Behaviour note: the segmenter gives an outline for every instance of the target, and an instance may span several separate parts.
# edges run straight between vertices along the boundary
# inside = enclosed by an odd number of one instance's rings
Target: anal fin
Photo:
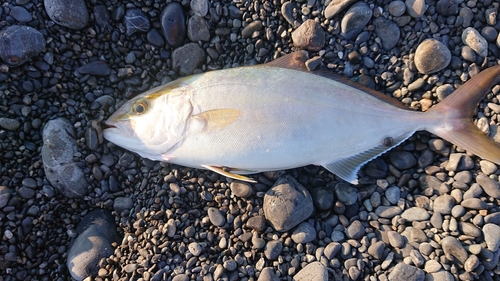
[[[257,181],[251,178],[241,175],[233,173],[229,171],[225,171],[222,167],[213,166],[209,165],[200,165],[204,168],[214,172],[222,175],[226,177],[234,179],[252,183],[257,183]],[[245,172],[250,173],[250,171],[242,171],[240,172]]]

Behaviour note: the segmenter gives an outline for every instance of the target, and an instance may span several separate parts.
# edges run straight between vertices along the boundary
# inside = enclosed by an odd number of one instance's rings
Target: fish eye
[[[148,105],[145,100],[140,100],[133,104],[132,108],[133,112],[139,115],[144,114],[148,107]]]

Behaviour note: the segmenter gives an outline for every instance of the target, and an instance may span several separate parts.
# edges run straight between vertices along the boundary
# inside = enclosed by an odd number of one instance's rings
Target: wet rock
[[[186,20],[184,12],[180,3],[176,2],[170,2],[164,9],[161,14],[161,24],[164,36],[168,46],[175,48],[179,46],[183,43],[186,36]]]
[[[479,174],[476,178],[477,183],[482,187],[485,193],[492,197],[496,199],[500,199],[500,186],[498,182],[490,178],[483,174]]]
[[[348,40],[354,39],[357,35],[358,36],[363,29],[368,23],[371,19],[373,14],[372,10],[366,3],[362,2],[357,2],[348,9],[341,22],[341,33],[342,37]]]
[[[425,11],[425,1],[423,0],[407,0],[405,1],[406,7],[406,9],[409,15],[414,18],[420,18],[423,14]]]
[[[13,6],[9,14],[16,20],[22,23],[26,23],[31,21],[32,19],[32,17],[30,13],[24,8],[20,6]]]
[[[87,8],[84,0],[75,0],[71,1],[61,0],[44,0],[44,6],[46,11],[51,20],[60,25],[76,30],[80,30],[87,26],[89,20],[89,16]]]
[[[372,22],[375,27],[375,32],[382,42],[382,46],[384,50],[389,51],[393,49],[397,44],[400,38],[400,30],[397,24],[390,20],[383,17],[378,17]]]
[[[11,25],[0,31],[0,58],[6,63],[11,66],[16,66],[24,64],[33,57],[36,56],[44,50],[46,43],[44,36],[40,32],[33,28],[27,26]]]
[[[313,211],[313,205],[312,198],[308,191],[291,176],[287,175],[278,179],[272,188],[267,191],[264,197],[263,209],[266,218],[274,229],[281,232],[287,231],[294,227],[309,217]]]
[[[357,2],[354,0],[332,0],[328,5],[325,10],[325,16],[328,20],[332,18],[346,8],[349,7],[352,3]]]
[[[389,275],[388,278],[392,281],[406,281],[410,280],[417,281],[423,281],[425,278],[425,273],[420,269],[416,267],[402,263],[398,263],[393,269]]]
[[[86,74],[100,76],[108,76],[111,72],[111,70],[109,66],[103,61],[95,61],[90,63],[89,63],[78,68],[77,71],[81,74],[85,75]]]
[[[149,20],[147,16],[141,9],[134,8],[132,9],[127,9],[124,16],[123,22],[125,26],[127,36],[129,36],[139,32],[140,33],[146,33],[150,28],[150,24]]]
[[[322,49],[325,44],[325,33],[321,26],[315,21],[311,19],[308,19],[297,28],[292,34],[292,40],[295,46],[299,48],[314,51],[318,51]]]
[[[490,223],[488,223],[483,226],[482,230],[484,237],[484,239],[488,248],[489,251],[495,252],[499,249],[500,245],[500,226]]]
[[[450,236],[447,236],[441,240],[441,245],[445,255],[446,255],[451,258],[451,256],[455,258],[457,260],[463,265],[466,260],[467,260],[468,256],[467,252],[466,251],[462,245],[459,240],[454,237]]]
[[[298,272],[293,278],[294,281],[310,281],[314,280],[321,281],[325,281],[329,280],[328,277],[328,272],[326,267],[320,262],[316,261],[311,263],[307,265]]]
[[[205,60],[205,53],[201,47],[196,43],[190,43],[185,45],[174,50],[172,54],[172,66],[174,70],[179,72],[182,75],[187,75],[191,74],[199,67],[200,67]]]
[[[469,28],[464,29],[462,33],[462,42],[468,46],[478,54],[479,56],[486,57],[488,53],[488,44],[485,38],[481,36],[481,35],[476,29],[472,27],[467,27]]]
[[[77,146],[74,137],[73,126],[65,119],[59,118],[48,121],[43,130],[43,145],[41,153],[46,177],[48,181],[64,195],[71,198],[84,196],[87,192],[88,184],[85,177],[85,173],[78,163],[74,161],[73,155],[78,152]]]
[[[420,73],[425,74],[429,74],[437,72],[442,70],[448,66],[451,61],[451,52],[444,44],[439,41],[435,39],[426,39],[418,46],[415,55],[415,65]]]
[[[197,16],[193,16],[188,20],[188,24],[187,33],[188,37],[192,42],[202,41],[206,42],[210,40],[210,32],[209,30],[205,19],[201,17]]]
[[[113,254],[114,250],[112,244],[117,238],[116,225],[113,217],[109,211],[100,209],[95,209],[82,218],[77,228],[78,235],[69,249],[67,260],[67,266],[70,272],[71,276],[77,280],[82,280],[88,277],[97,275],[98,268],[98,263],[101,258],[106,258]]]

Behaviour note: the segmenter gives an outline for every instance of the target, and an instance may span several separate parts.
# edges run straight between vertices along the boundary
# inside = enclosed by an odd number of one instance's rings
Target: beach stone
[[[328,20],[332,18],[340,12],[342,11],[353,3],[357,1],[354,0],[332,0],[328,5],[325,10],[325,16]]]
[[[335,187],[335,194],[338,200],[346,205],[352,205],[357,202],[358,196],[357,189],[345,183],[338,183]]]
[[[499,249],[500,245],[500,226],[491,223],[487,223],[482,228],[483,236],[489,251],[495,252]]]
[[[402,1],[397,0],[395,1],[391,1],[389,4],[389,13],[393,16],[397,17],[401,16],[405,13],[406,9],[406,6],[404,2]]]
[[[355,220],[347,227],[346,232],[347,237],[358,240],[359,239],[361,239],[365,234],[365,229],[361,222],[357,220]]]
[[[45,37],[37,30],[31,27],[16,25],[11,25],[0,31],[0,57],[5,63],[11,66],[17,66],[25,63],[42,52],[46,45]]]
[[[332,206],[334,202],[334,192],[332,188],[324,187],[320,187],[312,190],[311,194],[313,199],[314,205],[317,209],[322,210],[329,210]]]
[[[500,212],[495,212],[497,213],[492,213],[487,215],[484,217],[484,221],[485,223],[489,223],[493,224],[500,225]]]
[[[454,206],[456,202],[455,198],[450,195],[446,194],[439,196],[434,200],[433,208],[434,212],[436,212],[440,214],[446,215],[450,214],[452,209]]]
[[[464,207],[460,205],[456,205],[452,208],[451,213],[451,215],[456,218],[459,218],[464,215],[466,211]]]
[[[480,56],[482,57],[486,57],[488,53],[488,44],[486,40],[475,28],[471,27],[467,27],[467,28],[463,30],[461,38],[462,38],[462,42],[468,46],[473,50]]]
[[[494,28],[490,26],[486,26],[482,28],[480,34],[487,40],[485,41],[491,42],[495,42],[498,36],[498,31]]]
[[[308,191],[300,184],[298,183],[296,179],[289,175],[286,175],[278,179],[272,188],[268,190],[264,196],[263,208],[265,216],[268,221],[273,228],[278,231],[283,232],[287,231],[294,227],[309,217],[313,211],[313,205],[312,198]]]
[[[375,209],[375,211],[376,215],[383,218],[392,218],[397,215],[401,214],[403,210],[400,207],[396,206],[380,206]]]
[[[404,210],[401,216],[403,218],[410,222],[417,221],[424,221],[429,219],[430,215],[425,209],[417,207],[411,207],[411,208]]]
[[[440,15],[447,16],[456,15],[458,12],[458,3],[454,0],[439,0],[436,5],[436,9],[437,13],[442,14]]]
[[[420,269],[416,267],[402,263],[398,263],[393,269],[389,275],[388,278],[389,281],[406,281],[410,280],[415,281],[424,281],[425,277],[425,273]]]
[[[252,186],[248,183],[247,182],[233,181],[232,183],[231,181],[230,187],[231,191],[235,196],[245,198],[252,196],[253,192]]]
[[[161,25],[164,37],[168,46],[174,48],[181,46],[185,39],[186,35],[186,20],[184,12],[182,7],[180,3],[176,2],[171,2],[165,7],[160,16]]]
[[[388,188],[387,189],[385,192],[385,196],[390,203],[394,205],[397,204],[400,199],[401,191],[399,187],[395,186],[392,186]]]
[[[298,21],[294,18],[294,9],[296,9],[296,7],[295,2],[291,1],[286,1],[281,7],[281,12],[286,21],[293,27],[295,27],[299,26],[299,25]]]
[[[304,267],[294,276],[293,277],[292,281],[328,281],[328,273],[327,268],[320,262],[317,261],[310,263]]]
[[[276,275],[273,268],[271,267],[266,267],[262,269],[258,278],[257,281],[278,281],[280,280]]]
[[[384,257],[385,245],[383,241],[377,241],[369,246],[368,251],[368,253],[378,260],[382,260]]]
[[[30,22],[32,19],[32,17],[30,13],[24,8],[20,6],[15,6],[11,8],[10,14],[13,18],[19,22],[24,23]]]
[[[188,21],[187,32],[188,37],[192,42],[202,41],[206,42],[210,40],[210,32],[207,25],[206,20],[202,17],[198,16],[194,16],[190,17]]]
[[[297,47],[301,49],[306,49],[312,51],[318,51],[322,49],[325,44],[325,33],[322,27],[315,21],[311,19],[308,19],[297,28],[292,34],[292,38],[293,44]]]
[[[46,11],[51,20],[57,24],[63,26],[76,30],[80,30],[87,26],[89,20],[89,16],[87,8],[84,0],[75,0],[71,1],[61,0],[44,0],[44,6]]]
[[[349,8],[343,17],[341,23],[341,36],[346,39],[349,40],[356,38],[367,24],[371,20],[373,13],[372,9],[366,3],[362,2],[356,2]]]
[[[111,70],[109,66],[103,61],[94,61],[77,68],[77,70],[80,74],[87,75],[85,74],[100,76],[108,76],[111,72]]]
[[[193,73],[205,60],[205,53],[203,49],[196,43],[189,43],[174,50],[172,54],[172,68],[177,71],[182,75],[188,75]]]
[[[427,275],[425,279],[427,281],[454,281],[456,280],[450,272],[446,271],[440,271],[436,272],[432,272],[432,273]]]
[[[191,0],[190,3],[191,10],[197,15],[201,17],[205,17],[207,14],[209,10],[209,1],[207,0]]]
[[[466,198],[468,199],[464,199],[460,204],[464,207],[469,209],[480,210],[486,210],[488,209],[488,205],[483,201],[477,198]]]
[[[386,162],[380,157],[377,158],[367,163],[363,169],[366,175],[372,178],[377,179],[382,179],[386,177],[388,172],[388,167]]]
[[[264,217],[262,216],[256,216],[249,218],[246,223],[246,225],[247,227],[255,230],[261,232],[265,230],[266,226],[266,222]]]
[[[77,230],[78,235],[70,247],[68,252],[67,261],[67,267],[72,277],[78,281],[83,280],[89,276],[93,276],[97,275],[98,269],[98,263],[101,258],[106,258],[113,254],[114,250],[112,243],[117,240],[117,234],[115,221],[109,210],[95,209],[84,216],[78,225]]]
[[[384,50],[389,51],[395,47],[399,41],[401,32],[397,24],[390,20],[386,18],[382,17],[378,17],[372,22],[375,27],[375,31],[376,35],[380,38],[382,42],[382,46]]]
[[[466,251],[458,239],[452,236],[447,236],[441,240],[441,245],[445,255],[449,256],[448,257],[452,256],[457,260],[463,265],[466,260],[467,260],[468,256],[467,252]]]
[[[214,207],[210,207],[207,212],[211,223],[216,226],[222,226],[226,223],[226,219],[223,214],[220,210]]]
[[[442,267],[440,263],[438,261],[434,260],[428,260],[427,262],[426,260],[424,267],[424,271],[428,273],[434,273],[439,271]],[[435,281],[439,280],[441,279],[438,279]]]
[[[467,222],[459,222],[459,230],[465,235],[477,238],[478,236],[479,238],[482,234],[480,229],[471,223]]]
[[[291,236],[292,240],[296,243],[308,243],[313,241],[316,237],[316,231],[313,225],[307,222],[302,222],[296,227]]]
[[[405,241],[404,237],[397,232],[395,231],[388,231],[387,234],[388,239],[391,246],[395,248],[403,248],[406,242]]]
[[[21,124],[18,120],[10,118],[2,117],[0,117],[0,127],[6,130],[13,131],[15,131],[20,128]]]
[[[243,28],[241,32],[243,38],[250,38],[254,32],[262,30],[263,26],[261,21],[257,20],[255,21],[253,21]],[[294,43],[296,44],[295,41]],[[292,38],[293,40],[293,37]]]
[[[87,190],[88,184],[83,170],[78,163],[74,161],[73,155],[77,153],[78,149],[74,137],[74,128],[65,118],[58,118],[47,122],[42,132],[43,144],[41,151],[45,174],[47,179],[53,187],[57,188],[64,196],[71,198],[81,197],[87,194]]]
[[[416,165],[417,161],[415,157],[414,157],[412,153],[405,151],[391,151],[389,154],[389,159],[392,165],[394,165],[397,169],[404,170],[408,169]]]
[[[150,28],[150,22],[147,16],[142,10],[137,8],[127,9],[124,16],[123,21],[126,31],[127,36],[129,36],[139,32],[140,33],[146,33]]]
[[[279,241],[273,240],[270,241],[265,244],[264,254],[267,259],[272,261],[277,259],[278,257],[281,253],[283,248],[283,244]]]
[[[431,74],[442,70],[448,66],[451,61],[451,53],[447,46],[435,39],[426,39],[419,44],[416,50],[415,55],[415,65],[420,73],[425,74]]]
[[[420,18],[423,14],[425,11],[425,1],[423,0],[406,0],[405,2],[406,6],[406,10],[411,17],[416,18]]]
[[[114,209],[117,213],[121,213],[123,211],[128,211],[133,208],[134,204],[134,202],[132,198],[126,197],[118,197],[114,199],[113,207]]]
[[[330,260],[334,258],[335,258],[340,251],[341,249],[341,244],[337,242],[330,242],[325,248],[323,253],[326,258]]]
[[[11,196],[11,192],[9,188],[5,186],[0,185],[0,208],[2,208],[6,206],[9,201],[9,200]]]
[[[479,266],[480,262],[479,258],[475,255],[471,255],[466,261],[464,264],[464,268],[466,271],[467,272],[471,272],[473,271]]]
[[[476,178],[476,182],[481,186],[485,193],[492,197],[496,199],[500,199],[500,186],[498,182],[494,180],[483,174],[479,174]]]

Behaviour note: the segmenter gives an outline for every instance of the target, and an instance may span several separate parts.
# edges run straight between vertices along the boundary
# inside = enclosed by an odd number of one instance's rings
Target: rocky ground
[[[129,97],[187,74],[224,68],[265,63],[293,50],[307,49],[312,59],[307,63],[312,68],[322,63],[330,69],[399,99],[409,107],[425,111],[484,68],[498,64],[500,52],[500,23],[497,19],[499,3],[489,0],[326,1],[322,0],[277,1],[184,0],[180,2],[150,1],[7,0],[0,3],[0,280],[81,280],[92,273],[91,280],[500,280],[500,201],[499,172],[495,164],[478,158],[426,132],[420,132],[393,151],[367,164],[360,172],[360,184],[352,187],[318,166],[256,175],[257,185],[236,182],[213,173],[143,159],[102,139],[100,123]],[[474,119],[482,131],[499,140],[498,127],[500,109],[498,84],[483,100]]]

